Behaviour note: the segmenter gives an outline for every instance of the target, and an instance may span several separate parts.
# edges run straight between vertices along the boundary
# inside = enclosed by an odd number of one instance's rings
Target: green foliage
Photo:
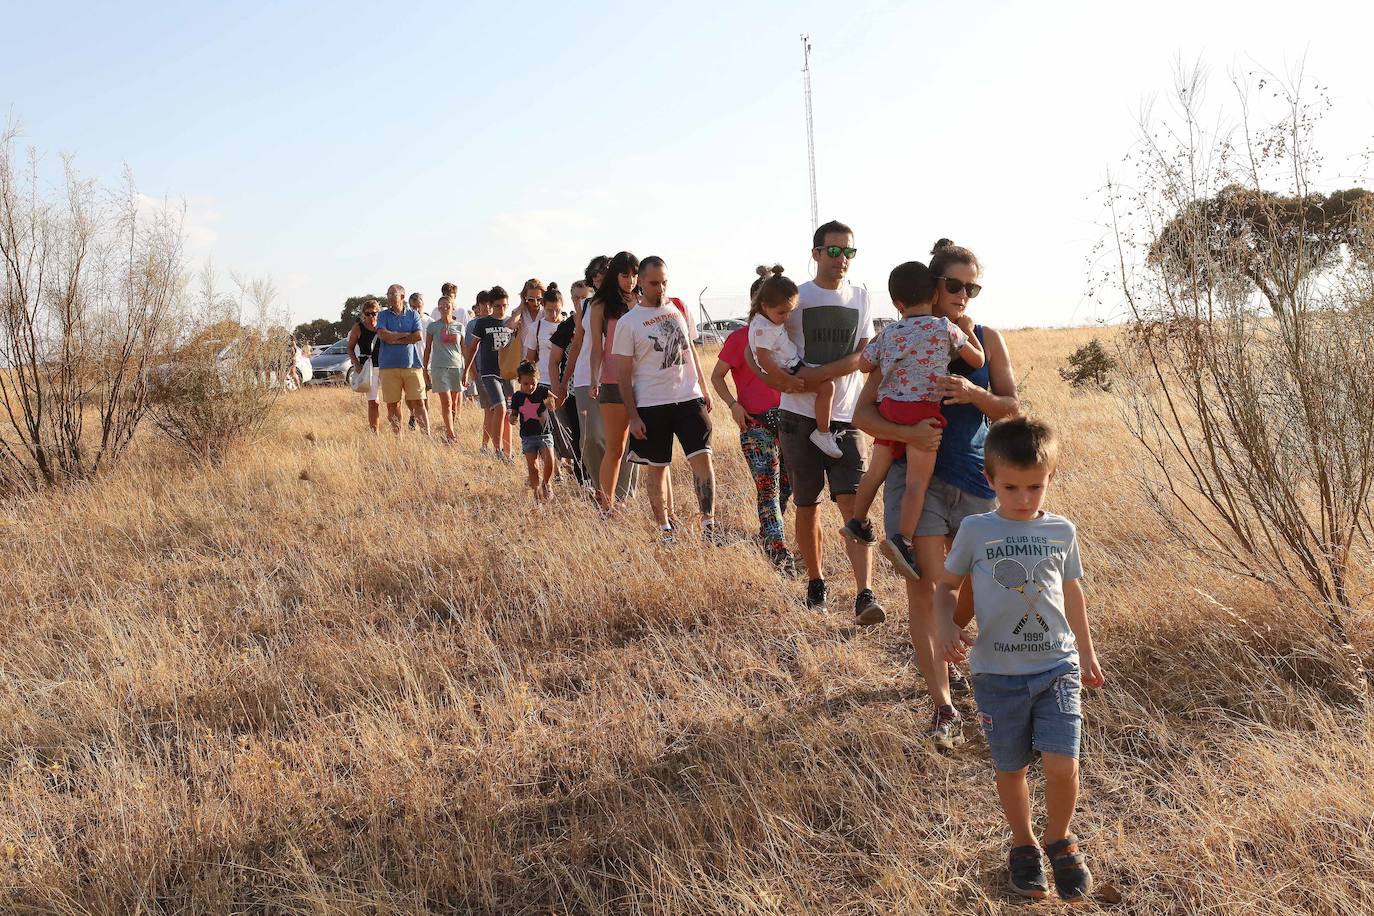
[[[1110,391],[1112,383],[1111,375],[1118,369],[1117,360],[1108,353],[1097,337],[1073,351],[1067,359],[1068,366],[1058,370],[1061,378],[1076,387],[1094,387],[1103,391]]]
[[[369,301],[381,301],[382,297],[374,295],[349,296],[345,301],[338,320],[318,319],[297,325],[293,334],[302,344],[326,345],[347,336],[358,319],[362,306]]]
[[[1374,193],[1361,188],[1322,193],[1287,195],[1234,183],[1224,186],[1212,196],[1186,202],[1161,230],[1148,251],[1149,262],[1183,287],[1209,288],[1243,294],[1258,289],[1276,316],[1289,310],[1299,278],[1323,274],[1338,266],[1345,251],[1358,260],[1368,257],[1370,216],[1374,209]]]

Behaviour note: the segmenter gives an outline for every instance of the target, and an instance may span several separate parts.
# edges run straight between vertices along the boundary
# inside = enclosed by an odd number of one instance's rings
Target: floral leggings
[[[792,489],[783,463],[778,440],[778,411],[774,409],[761,414],[749,416],[748,426],[740,435],[741,448],[754,480],[757,493],[757,508],[760,526],[760,536],[764,546],[771,549],[786,549],[783,516]]]

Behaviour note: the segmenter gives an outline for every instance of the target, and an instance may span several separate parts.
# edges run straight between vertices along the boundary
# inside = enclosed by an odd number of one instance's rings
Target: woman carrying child
[[[539,371],[533,363],[526,361],[520,364],[517,370],[518,389],[512,394],[510,420],[512,426],[518,422],[522,451],[527,465],[529,486],[536,504],[552,496],[550,482],[554,467],[554,444],[550,424],[550,408],[553,402],[549,388],[538,384]]]
[[[950,673],[934,644],[933,606],[935,585],[952,540],[964,518],[994,510],[995,496],[984,475],[984,444],[989,422],[1020,413],[1014,369],[1004,339],[996,330],[975,324],[972,336],[982,343],[986,362],[977,370],[958,361],[941,380],[942,412],[946,424],[943,430],[931,420],[908,426],[885,420],[878,409],[879,374],[871,373],[859,398],[853,423],[872,436],[906,443],[908,455],[914,450],[935,453],[934,470],[916,528],[913,553],[918,567],[932,573],[923,579],[906,581],[911,643],[935,708],[928,736],[939,748],[950,749],[962,741],[961,718],[951,702]],[[937,282],[932,314],[958,323],[965,313],[969,300],[979,295],[981,267],[973,252],[942,238],[934,247],[929,267]],[[888,473],[884,493],[885,535],[901,535],[900,509],[906,484],[905,462],[897,462]],[[957,622],[964,626],[971,617],[971,604],[961,601]]]
[[[984,365],[985,357],[969,316],[961,315],[958,323],[932,314],[937,282],[934,273],[923,263],[911,260],[896,267],[888,277],[889,297],[904,317],[885,328],[865,349],[860,360],[861,371],[880,373],[878,409],[883,419],[908,426],[927,421],[942,429],[947,425],[940,406],[941,384],[953,359],[961,359],[976,370]],[[868,518],[869,509],[894,462],[906,456],[906,487],[901,503],[899,531],[884,539],[881,550],[902,576],[915,581],[922,577],[910,547],[937,458],[933,452],[914,451],[909,456],[904,442],[878,436],[854,502],[854,513],[840,533],[852,541],[872,546],[876,539]]]

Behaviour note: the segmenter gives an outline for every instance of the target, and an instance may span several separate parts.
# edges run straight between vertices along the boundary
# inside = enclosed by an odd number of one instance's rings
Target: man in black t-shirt
[[[504,421],[513,391],[511,380],[501,378],[500,363],[500,351],[512,342],[516,334],[514,327],[517,318],[506,318],[509,297],[502,287],[495,286],[488,292],[491,315],[471,321],[465,343],[466,381],[477,380],[479,403],[485,412],[484,429],[495,445],[497,458],[507,463],[513,463],[510,441],[510,428]]]

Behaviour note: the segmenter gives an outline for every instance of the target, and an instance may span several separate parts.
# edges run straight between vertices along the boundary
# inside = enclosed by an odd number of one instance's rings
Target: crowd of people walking
[[[1066,899],[1086,896],[1092,880],[1069,824],[1076,796],[1081,683],[1102,683],[1078,580],[1082,574],[1072,524],[1041,509],[1059,455],[1054,430],[1020,415],[1012,356],[998,331],[975,322],[967,309],[980,290],[981,265],[972,251],[941,238],[927,262],[909,261],[891,270],[887,287],[898,316],[877,335],[868,290],[846,279],[858,251],[850,227],[832,221],[816,228],[810,249],[815,278],[797,285],[781,267],[760,268],[751,290],[749,321],[726,339],[708,380],[686,311],[668,292],[668,265],[662,257],[637,258],[628,251],[592,258],[565,300],[556,284],[527,279],[514,303],[500,285],[477,293],[470,311],[458,305],[455,285],[445,283],[436,310],[426,317],[422,296],[393,283],[383,303],[367,302],[349,338],[356,390],[367,395],[369,426],[378,431],[383,404],[393,433],[401,434],[403,402],[412,426],[430,433],[426,390],[438,394],[443,442],[453,444],[464,399],[475,399],[483,415],[480,453],[513,465],[515,428],[533,500],[549,500],[556,476],[569,473],[607,517],[623,512],[643,488],[655,523],[667,541],[689,536],[676,511],[669,474],[676,442],[690,470],[702,543],[721,544],[711,439],[714,419],[729,414],[756,491],[760,547],[780,572],[806,577],[805,605],[826,607],[831,594],[822,559],[821,498],[828,494],[844,520],[840,540],[854,585],[853,620],[868,627],[887,619],[872,587],[874,546],[904,579],[910,639],[932,703],[929,740],[947,751],[962,742],[962,722],[952,694],[969,688],[956,666],[973,642],[964,629],[976,614],[979,633],[972,656],[972,683],[997,773],[998,792],[1016,843],[1008,860],[1012,890],[1033,898],[1047,893],[1040,848],[1050,855],[1057,889]],[[1026,769],[1034,750],[1044,758],[1049,816],[1042,844],[1031,834]],[[789,549],[783,521],[789,502],[794,509],[796,553]],[[868,517],[880,490],[884,494],[881,536]],[[860,429],[876,440],[869,456]]]

